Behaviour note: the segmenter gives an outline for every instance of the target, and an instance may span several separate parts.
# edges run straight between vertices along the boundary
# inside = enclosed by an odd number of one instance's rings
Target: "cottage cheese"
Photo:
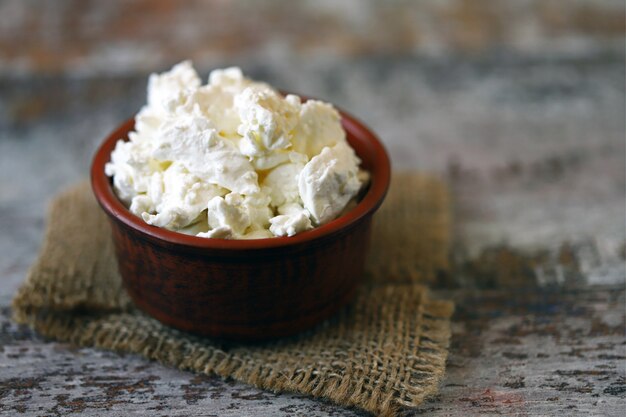
[[[151,74],[148,84],[147,103],[135,117],[135,131],[130,133],[128,141],[119,140],[104,171],[112,178],[116,193],[132,212],[151,225],[208,238],[255,239],[277,236],[291,236],[337,218],[355,197],[365,182],[359,167],[360,161],[348,143],[337,112],[332,105],[314,99],[303,103],[298,96],[290,95],[284,97],[268,85],[245,78],[238,67],[212,71],[205,86],[188,60],[161,74]]]

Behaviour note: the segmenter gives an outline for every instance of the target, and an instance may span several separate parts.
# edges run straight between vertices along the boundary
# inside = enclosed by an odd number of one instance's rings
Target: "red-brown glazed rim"
[[[361,122],[343,110],[338,109],[343,127],[347,134],[349,142],[361,159],[371,161],[367,168],[371,177],[368,191],[354,209],[336,219],[326,224],[290,237],[280,237],[245,240],[234,240],[196,237],[149,225],[129,211],[114,193],[110,180],[105,174],[104,168],[118,140],[125,140],[134,127],[134,119],[129,119],[110,134],[96,152],[91,167],[91,182],[94,194],[105,212],[127,226],[140,232],[153,240],[171,244],[202,249],[241,250],[268,249],[295,245],[330,236],[349,227],[376,210],[382,202],[388,189],[390,180],[390,162],[386,150],[376,135]]]

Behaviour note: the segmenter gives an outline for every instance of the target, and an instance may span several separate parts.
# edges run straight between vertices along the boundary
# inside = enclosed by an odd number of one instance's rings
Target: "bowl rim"
[[[367,148],[372,150],[370,157],[371,163],[369,188],[357,206],[345,214],[326,224],[292,236],[255,239],[234,239],[204,238],[172,231],[145,223],[142,219],[129,211],[114,192],[109,179],[105,174],[104,166],[110,159],[110,155],[118,140],[127,140],[129,132],[133,130],[135,122],[134,117],[126,120],[107,136],[94,155],[91,166],[91,185],[96,199],[104,211],[112,218],[147,237],[165,243],[202,249],[245,250],[266,249],[291,246],[322,239],[346,230],[363,218],[373,213],[382,203],[389,187],[391,172],[389,157],[383,145],[376,135],[360,121],[335,105],[341,117],[341,123],[348,137],[352,136],[361,141],[368,142]],[[309,98],[300,95],[304,102]]]

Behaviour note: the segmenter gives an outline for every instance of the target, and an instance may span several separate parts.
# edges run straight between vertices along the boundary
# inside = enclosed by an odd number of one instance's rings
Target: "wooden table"
[[[457,301],[447,373],[439,394],[413,413],[439,416],[494,415],[621,415],[626,406],[625,267],[626,249],[624,55],[623,43],[600,42],[574,52],[552,43],[548,52],[539,47],[470,55],[447,54],[432,57],[400,51],[395,54],[344,54],[336,58],[315,60],[277,59],[275,55],[237,55],[229,61],[241,64],[247,72],[287,89],[322,97],[344,107],[367,122],[384,139],[397,169],[418,169],[435,173],[449,182],[454,200],[454,246],[451,252],[453,270],[440,276],[434,294]],[[268,393],[237,382],[172,370],[135,356],[85,349],[45,340],[10,320],[10,300],[37,253],[43,232],[46,202],[64,186],[85,177],[94,148],[112,127],[135,112],[145,99],[146,68],[126,61],[119,54],[121,73],[93,69],[99,55],[87,56],[80,72],[64,71],[64,61],[42,60],[42,71],[33,70],[34,54],[20,61],[30,69],[19,71],[18,61],[6,58],[0,65],[0,324],[0,413],[4,415],[171,416],[238,416],[271,415],[347,416],[363,414],[298,395]],[[10,45],[1,42],[0,49],[10,58]],[[216,58],[200,70],[223,64]],[[603,24],[613,20],[602,14]]]

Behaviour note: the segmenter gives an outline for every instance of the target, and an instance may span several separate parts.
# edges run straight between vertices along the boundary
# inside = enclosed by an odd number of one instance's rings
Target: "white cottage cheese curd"
[[[132,212],[149,224],[167,229],[208,238],[254,239],[293,235],[326,223],[340,215],[364,184],[359,169],[360,161],[348,143],[337,112],[332,105],[314,99],[303,103],[297,95],[283,96],[268,85],[245,78],[238,67],[211,71],[208,83],[204,86],[189,61],[184,61],[163,74],[151,74],[148,84],[147,103],[135,117],[135,131],[130,133],[128,141],[119,140],[104,171],[112,180],[116,193]]]

